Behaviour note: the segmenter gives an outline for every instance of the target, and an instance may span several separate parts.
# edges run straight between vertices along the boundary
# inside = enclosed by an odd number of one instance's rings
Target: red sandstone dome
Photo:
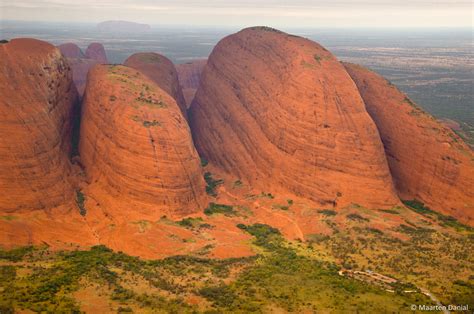
[[[100,64],[107,64],[108,62],[104,46],[102,44],[98,43],[91,43],[87,48],[85,53],[85,57],[89,59],[95,60]]]
[[[312,41],[265,27],[254,27],[243,30],[220,41],[213,51],[203,72],[200,85],[190,109],[190,123],[198,150],[203,156],[226,172],[265,191],[269,189],[285,191],[317,201],[322,206],[342,206],[355,203],[372,208],[379,207],[389,207],[399,203],[393,184],[378,131],[366,110],[356,86],[342,65],[330,52]]]
[[[155,214],[157,218],[163,215],[184,215],[201,211],[206,204],[206,195],[199,157],[193,145],[189,128],[174,99],[151,80],[136,70],[125,66],[104,66],[94,66],[89,75],[82,113],[80,148],[81,161],[85,168],[89,184],[88,192],[90,196],[108,210],[118,212],[130,212],[134,210]]]
[[[192,101],[199,86],[202,72],[207,62],[207,59],[204,59],[176,65],[179,80],[186,102],[188,108],[192,102]]]
[[[89,45],[86,51],[86,54],[84,55],[81,50],[76,44],[72,43],[67,43],[58,46],[62,53],[66,58],[72,69],[74,83],[80,95],[82,96],[84,92],[86,83],[87,75],[90,68],[97,64],[103,64],[108,63],[107,57],[103,45],[99,43],[93,43]]]
[[[57,46],[65,58],[83,58],[85,57],[83,53],[79,47],[75,44],[73,43],[67,43]]]
[[[52,45],[35,39],[15,39],[10,42],[0,45],[0,68],[2,72],[0,76],[0,145],[0,210],[9,212],[21,209],[31,210],[48,208],[69,202],[72,198],[72,188],[68,181],[70,166],[69,160],[71,137],[71,112],[77,100],[77,92],[72,81],[71,69],[59,50]]]
[[[185,116],[187,108],[185,100],[179,83],[176,69],[173,63],[166,57],[156,53],[137,53],[130,56],[123,64],[127,66],[136,69],[153,81],[162,89],[174,98]]]
[[[455,217],[466,223],[474,224],[474,156],[471,149],[450,129],[444,126],[419,108],[404,94],[384,78],[375,73],[360,66],[352,64],[345,64],[346,68],[356,83],[365,102],[367,110],[379,129],[396,187],[401,198],[410,200],[415,199],[423,202],[433,209]]]

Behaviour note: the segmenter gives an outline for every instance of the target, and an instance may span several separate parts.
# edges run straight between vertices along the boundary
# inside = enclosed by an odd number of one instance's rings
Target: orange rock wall
[[[70,169],[69,157],[71,138],[71,126],[70,122],[72,109],[77,101],[77,92],[73,84],[71,69],[58,49],[48,43],[33,39],[15,39],[8,43],[0,45],[0,68],[2,72],[0,76],[0,147],[0,211],[12,212],[21,209],[31,210],[49,208],[72,200],[73,190],[67,180]]]
[[[210,161],[228,173],[249,182],[263,191],[279,189],[317,201],[323,206],[344,205],[355,203],[369,207],[388,207],[398,203],[382,145],[377,129],[367,112],[356,87],[344,68],[330,52],[312,41],[270,29],[257,27],[243,30],[220,41],[213,51],[203,72],[200,85],[190,109],[190,121],[198,151]]]
[[[417,199],[427,204],[430,208],[455,217],[467,223],[474,224],[474,158],[472,150],[451,130],[440,123],[419,108],[403,93],[381,76],[360,66],[352,64],[345,64],[346,68],[356,83],[365,102],[367,110],[377,125],[383,141],[390,168],[399,194],[402,199]]]
[[[91,184],[103,187],[104,193],[116,199],[107,206],[111,210],[127,207],[129,203],[140,204],[161,213],[187,214],[201,210],[206,204],[205,188],[199,158],[193,144],[188,126],[174,99],[149,79],[134,69],[122,66],[96,66],[90,71],[83,105],[80,147],[81,160],[86,170],[88,180]]]

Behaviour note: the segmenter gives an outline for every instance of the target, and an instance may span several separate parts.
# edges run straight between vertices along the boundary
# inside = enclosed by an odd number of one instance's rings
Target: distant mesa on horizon
[[[104,32],[144,32],[149,31],[151,30],[151,26],[147,24],[143,24],[129,21],[116,20],[113,20],[109,21],[105,21],[98,24],[97,25],[98,30]]]

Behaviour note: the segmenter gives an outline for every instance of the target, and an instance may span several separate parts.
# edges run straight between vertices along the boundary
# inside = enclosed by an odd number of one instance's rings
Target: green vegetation
[[[223,214],[226,216],[233,216],[237,215],[237,213],[233,208],[233,206],[221,204],[218,204],[211,202],[208,207],[204,210],[204,213],[209,216],[215,214]]]
[[[75,293],[89,288],[110,306],[110,311],[121,313],[161,312],[170,313],[258,313],[276,311],[299,313],[325,310],[335,313],[359,312],[363,313],[408,312],[410,304],[434,304],[427,297],[417,292],[404,294],[405,290],[418,291],[418,286],[436,289],[438,297],[443,289],[449,289],[442,299],[444,304],[472,304],[473,286],[468,277],[458,273],[468,273],[472,266],[472,242],[467,236],[453,237],[435,232],[426,233],[428,238],[418,238],[413,241],[404,242],[374,228],[355,228],[329,236],[315,235],[310,244],[289,242],[285,240],[279,230],[268,225],[258,223],[249,225],[239,224],[239,228],[254,237],[252,245],[259,254],[248,258],[226,259],[210,259],[191,256],[176,256],[158,260],[145,260],[112,251],[104,246],[94,246],[89,251],[51,252],[45,249],[24,248],[13,251],[0,251],[0,313],[29,310],[37,312],[64,313],[77,313],[82,310]],[[384,287],[362,280],[339,275],[340,265],[354,269],[368,269],[396,278],[399,273],[407,274],[405,279],[387,285],[396,292],[386,292]],[[187,218],[178,223],[188,227],[201,223],[201,218]],[[189,298],[206,299],[199,307],[188,303]],[[212,244],[202,248],[203,252],[212,249]],[[464,261],[463,267],[450,260]],[[439,263],[446,258],[450,259],[449,263]],[[324,251],[331,255],[319,255]],[[429,249],[428,245],[434,245],[433,249]]]
[[[111,95],[109,98],[110,101],[114,102],[117,98],[115,95]]]
[[[363,221],[368,222],[369,220],[369,219],[362,216],[356,213],[352,213],[347,215],[347,218],[354,221],[365,222]]]
[[[159,122],[155,120],[151,121],[143,121],[143,126],[147,128],[157,126],[161,126],[160,122]]]
[[[233,187],[234,188],[238,188],[243,186],[243,184],[241,180],[236,180],[235,182],[234,180]]]
[[[260,196],[264,198],[274,199],[276,197],[270,193],[261,192]]]
[[[201,156],[200,161],[202,167],[206,167],[208,164],[208,160],[206,158],[202,157]]]
[[[407,207],[420,214],[433,219],[436,219],[440,222],[441,226],[445,226],[453,228],[458,231],[463,231],[474,232],[474,228],[463,224],[458,221],[453,217],[444,215],[438,212],[434,211],[427,207],[421,202],[415,199],[416,200],[401,200]]]
[[[10,43],[9,42],[9,41],[5,39],[1,39],[3,40],[0,40],[0,44]]]
[[[269,32],[282,33],[283,33],[283,32],[277,29],[271,27],[265,26],[255,26],[257,27],[253,27],[250,29],[257,30],[261,30]]]
[[[471,253],[474,249],[474,237],[464,234],[443,231],[443,232],[407,224],[384,231],[373,228],[355,227],[335,233],[330,236],[308,237],[314,252],[328,252],[329,260],[335,261],[339,264],[360,270],[371,270],[401,280],[406,283],[412,283],[418,287],[427,289],[440,299],[443,304],[461,304],[458,300],[463,300],[464,304],[473,304],[474,289],[459,286],[455,284],[455,280],[462,280],[467,281],[474,268],[474,257]],[[394,231],[410,236],[409,240],[402,240],[390,234]]]
[[[212,226],[211,225],[207,223],[203,223],[203,219],[199,217],[196,218],[190,217],[186,218],[185,218],[177,222],[177,224],[181,226],[189,229],[200,228],[200,229],[205,228],[212,228]]]
[[[135,100],[135,101],[149,105],[153,107],[163,108],[167,108],[167,104],[160,98],[161,99],[155,99],[150,93],[150,89],[147,85],[143,85],[142,88],[144,88],[140,93],[138,97]]]
[[[322,214],[326,216],[335,216],[337,214],[336,211],[327,209],[322,209],[324,210],[318,210],[318,213]]]
[[[11,215],[3,215],[5,216],[0,216],[0,220],[11,221],[16,220],[17,218],[17,216]]]
[[[286,210],[285,211],[289,210],[289,206],[285,205],[281,205],[275,204],[272,206],[274,209]]]
[[[398,215],[401,213],[393,209],[381,209],[380,211],[384,212],[389,214]]]
[[[86,198],[82,191],[78,190],[76,192],[76,203],[79,208],[80,213],[83,217],[84,216],[87,214],[87,211],[85,207],[85,202]]]
[[[20,261],[26,256],[34,251],[34,247],[30,246],[25,246],[27,247],[23,247],[15,248],[13,249],[8,251],[0,250],[0,259],[9,261],[13,262],[17,262]]]
[[[315,64],[307,62],[308,61],[302,60],[300,64],[305,68],[315,68]]]
[[[313,57],[315,61],[319,64],[320,64],[322,59],[321,56],[320,56],[316,54],[315,53]]]
[[[139,56],[139,60],[148,63],[156,63],[161,62],[161,59],[159,55],[158,54],[150,53],[146,53],[144,54],[140,54]]]
[[[206,192],[207,194],[215,197],[217,196],[217,192],[216,189],[219,185],[223,184],[224,181],[219,179],[217,180],[216,180],[212,178],[212,174],[210,172],[206,172],[204,175],[204,178],[207,185],[206,188]]]
[[[404,101],[404,102],[417,109],[419,109],[416,105],[416,104],[411,101],[407,96],[405,96]]]

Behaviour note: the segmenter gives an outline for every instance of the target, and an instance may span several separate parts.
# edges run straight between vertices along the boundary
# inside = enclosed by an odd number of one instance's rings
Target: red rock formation
[[[193,144],[187,123],[173,98],[149,79],[134,69],[122,66],[95,66],[89,74],[87,87],[83,104],[80,146],[81,159],[86,170],[88,181],[92,184],[88,192],[105,207],[112,211],[131,211],[136,208],[145,212],[149,209],[158,215],[183,215],[199,211],[206,205],[206,198],[203,178],[199,158]]]
[[[179,83],[176,69],[173,63],[166,57],[156,53],[136,53],[127,58],[123,64],[139,71],[157,84],[162,89],[174,98],[185,116],[187,108],[185,100]]]
[[[285,191],[320,202],[321,206],[344,205],[355,203],[371,208],[391,206],[399,202],[394,189],[380,138],[376,126],[366,111],[362,100],[354,83],[343,67],[334,56],[321,46],[307,39],[289,35],[267,27],[256,27],[241,31],[220,41],[213,51],[203,72],[200,85],[190,109],[190,120],[197,147],[201,154],[221,169],[266,191],[270,189]]]
[[[454,132],[437,121],[418,107],[403,93],[381,76],[360,66],[352,64],[345,64],[346,68],[356,83],[364,100],[368,111],[378,127],[385,149],[391,171],[399,194],[402,199],[419,199],[433,209],[458,218],[463,221],[473,225],[474,221],[474,159],[472,151]]]
[[[105,50],[103,45],[99,43],[91,43],[87,48],[85,54],[86,58],[94,60],[101,64],[107,64],[108,62]]]
[[[82,96],[84,92],[86,83],[87,75],[90,68],[97,64],[104,64],[108,63],[106,54],[103,45],[99,43],[93,43],[89,45],[86,51],[86,54],[84,55],[81,50],[76,44],[71,43],[67,43],[58,46],[62,53],[66,58],[72,69],[73,75],[73,80],[80,95]]]
[[[207,62],[207,59],[203,59],[190,62],[183,64],[175,65],[178,73],[178,77],[186,102],[188,109],[192,102],[200,82],[201,74]]]
[[[69,160],[71,127],[70,123],[72,107],[77,100],[77,92],[72,82],[72,76],[70,68],[58,49],[48,43],[33,39],[15,39],[8,43],[0,45],[0,91],[1,97],[0,104],[0,211],[10,212],[21,209],[44,209],[64,203],[71,199],[72,189],[67,179],[70,168]]]
[[[67,60],[70,65],[72,69],[74,82],[79,93],[81,96],[84,94],[87,78],[88,71],[95,65],[99,63],[95,60],[91,59],[79,58],[68,58]]]
[[[84,55],[80,48],[75,44],[73,43],[66,43],[58,46],[57,46],[60,50],[64,57],[65,56],[67,58],[84,58]]]

